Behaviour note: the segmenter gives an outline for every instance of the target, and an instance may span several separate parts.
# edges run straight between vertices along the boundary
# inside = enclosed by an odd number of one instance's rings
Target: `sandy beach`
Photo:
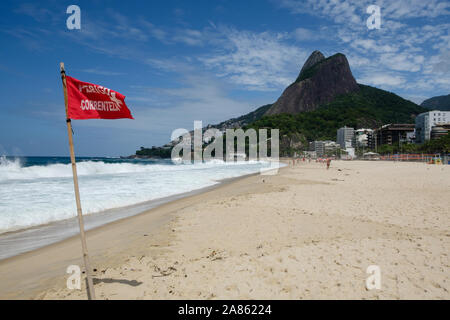
[[[87,237],[94,273],[95,290],[98,299],[450,299],[450,217],[450,167],[417,163],[347,161],[333,161],[328,171],[323,164],[311,162],[283,168],[274,176],[255,175],[224,184],[217,188],[163,205],[136,216],[117,221],[89,231]],[[8,259],[0,261],[0,299],[86,299],[86,290],[70,290],[66,288],[66,267],[72,264],[82,265],[79,237],[73,237],[64,241]],[[367,290],[366,285],[366,268],[371,265],[379,265],[381,273],[381,290]]]

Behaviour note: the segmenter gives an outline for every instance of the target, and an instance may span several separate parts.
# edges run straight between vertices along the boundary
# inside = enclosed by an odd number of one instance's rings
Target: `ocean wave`
[[[226,162],[215,160],[203,163],[189,164],[174,164],[162,161],[160,163],[150,162],[145,163],[115,162],[84,160],[77,163],[80,186],[81,201],[84,214],[92,214],[114,208],[122,207],[196,190],[216,184],[220,180],[257,172],[266,164],[255,161],[247,162]],[[0,157],[0,233],[21,229],[75,217],[76,213],[73,188],[71,165],[64,163],[56,163],[44,165],[26,165],[25,160]]]
[[[106,175],[115,174],[138,173],[165,171],[196,170],[210,168],[216,166],[235,166],[253,164],[258,164],[258,161],[240,162],[225,162],[221,160],[211,160],[207,162],[190,164],[182,162],[173,162],[172,165],[162,164],[123,163],[106,163],[103,161],[81,161],[77,162],[77,170],[78,176]],[[10,180],[28,180],[46,178],[72,178],[72,172],[71,164],[63,164],[59,163],[55,164],[42,165],[24,166],[20,158],[10,160],[3,156],[0,159],[0,182]]]

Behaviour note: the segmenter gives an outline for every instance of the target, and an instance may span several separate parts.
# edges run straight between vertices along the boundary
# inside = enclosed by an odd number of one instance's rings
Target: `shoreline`
[[[21,236],[28,231],[46,232],[43,228],[49,225],[56,226],[69,220],[76,224],[75,234],[53,242],[4,258],[0,259],[0,278],[2,282],[0,289],[0,299],[32,299],[40,286],[32,283],[44,281],[48,285],[57,278],[65,275],[65,269],[61,269],[63,261],[68,266],[78,260],[78,264],[83,270],[78,224],[76,217],[48,224],[10,232],[0,235],[0,249],[2,245],[2,236],[5,235],[13,238],[17,235]],[[121,225],[130,224],[136,226],[133,220],[139,218],[156,224],[145,233],[145,237],[153,236],[157,237],[158,232],[164,233],[164,231],[158,231],[157,226],[167,231],[168,225],[173,218],[173,209],[195,201],[196,196],[203,195],[226,186],[240,180],[259,175],[259,172],[235,177],[217,180],[217,184],[183,193],[120,208],[115,208],[108,211],[144,205],[149,207],[135,214],[129,215],[89,228],[85,228],[89,253],[91,258],[91,265],[96,266],[101,265],[108,259],[108,268],[121,263],[118,261],[112,264],[110,259],[111,253],[102,257],[97,257],[99,262],[95,263],[92,252],[102,251],[98,248],[90,249],[90,238],[104,232],[108,233],[105,238],[115,238],[110,234],[117,229],[121,229]],[[57,264],[49,271],[43,271],[41,276],[32,275],[28,267],[19,268],[20,274],[13,272],[16,268],[11,266],[29,264],[25,261],[31,261],[34,269],[37,263],[43,270],[42,264]],[[49,256],[54,252],[61,252],[67,249],[75,254],[72,258],[67,255],[57,261],[51,262],[39,262],[37,256],[42,255]],[[32,279],[22,279],[22,274],[27,274]],[[86,221],[92,215],[83,215],[84,220]],[[18,283],[15,290],[9,289]],[[74,249],[79,246],[79,253]],[[151,215],[155,210],[158,214]],[[15,277],[9,277],[12,272]],[[7,240],[3,245],[8,246]],[[119,251],[113,254],[120,254]],[[30,241],[34,241],[33,237]]]
[[[77,216],[71,218],[52,222],[40,225],[5,232],[0,234],[0,261],[44,247],[70,238],[79,235],[79,229]],[[83,218],[86,231],[101,227],[107,224],[141,214],[158,207],[166,203],[212,190],[226,183],[230,183],[234,180],[254,175],[259,173],[252,173],[236,177],[217,180],[215,184],[191,191],[142,202],[126,206],[108,209],[103,211],[90,214],[84,214]]]

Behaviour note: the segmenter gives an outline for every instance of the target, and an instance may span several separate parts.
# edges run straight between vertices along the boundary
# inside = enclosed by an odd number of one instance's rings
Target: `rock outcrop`
[[[349,64],[345,55],[339,53],[326,58],[318,51],[314,51],[306,61],[296,81],[285,89],[283,93],[277,101],[267,111],[264,115],[271,115],[283,113],[295,114],[301,112],[313,111],[321,105],[332,101],[338,95],[350,93],[358,91],[359,87],[351,72]]]
[[[301,77],[303,73],[304,75],[305,70],[306,70],[325,59],[325,57],[320,51],[316,50],[309,56],[309,57],[304,64],[300,72],[299,77]]]

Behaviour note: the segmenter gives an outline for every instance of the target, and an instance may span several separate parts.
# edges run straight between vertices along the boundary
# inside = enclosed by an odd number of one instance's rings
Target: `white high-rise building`
[[[450,124],[450,111],[444,111],[435,110],[423,113],[422,113],[417,116],[415,122],[415,138],[416,136],[415,143],[423,143],[431,139],[431,131],[433,127],[442,125],[446,124]]]
[[[359,147],[372,147],[373,131],[373,129],[359,129],[355,130],[355,136],[356,146]]]
[[[345,126],[337,130],[337,142],[343,149],[350,148],[355,146],[355,132],[353,128],[350,128]]]

